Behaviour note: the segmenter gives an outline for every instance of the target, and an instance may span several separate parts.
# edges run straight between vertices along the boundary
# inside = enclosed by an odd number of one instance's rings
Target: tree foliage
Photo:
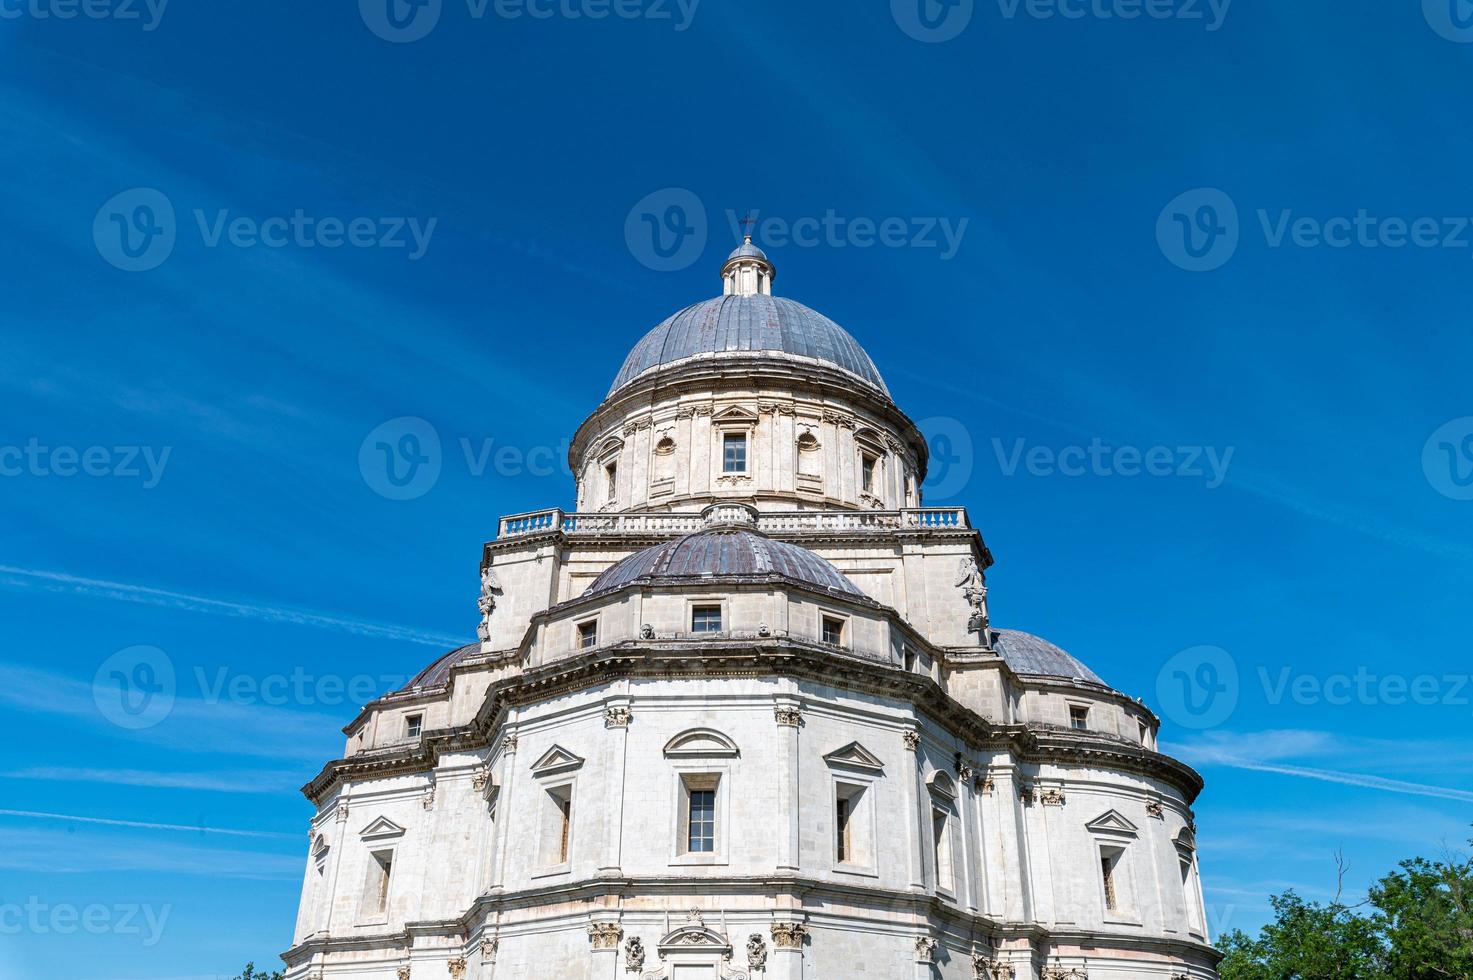
[[[1236,930],[1219,937],[1218,945],[1225,955],[1219,969],[1222,980],[1470,980],[1473,976],[1473,859],[1451,856],[1438,862],[1420,858],[1405,861],[1369,889],[1367,900],[1355,906],[1343,904],[1338,896],[1328,904],[1308,903],[1292,891],[1270,898],[1275,918],[1255,938]]]
[[[283,980],[283,972],[279,970],[274,972],[266,971],[257,971],[254,966],[254,962],[248,962],[242,972],[232,980]]]

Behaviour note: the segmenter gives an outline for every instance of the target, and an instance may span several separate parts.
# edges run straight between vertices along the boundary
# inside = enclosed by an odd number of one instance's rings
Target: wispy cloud
[[[252,838],[281,839],[296,839],[296,835],[269,832],[216,828],[200,825],[185,825],[106,818],[36,811],[0,809],[0,817],[24,818],[67,823],[73,823],[124,828]]]
[[[120,785],[152,788],[234,793],[289,794],[299,786],[301,781],[297,775],[287,772],[255,771],[230,771],[210,773],[176,772],[156,772],[143,770],[60,767],[33,767],[0,774],[0,778],[24,780]]]
[[[467,638],[295,608],[219,599],[140,585],[89,578],[56,571],[0,565],[0,585],[15,588],[40,588],[50,591],[90,596],[194,612],[321,628],[358,636],[407,642],[436,647],[451,647],[463,644]]]
[[[1216,766],[1296,777],[1393,793],[1473,803],[1473,791],[1391,778],[1376,774],[1298,764],[1306,758],[1352,761],[1362,765],[1378,759],[1388,762],[1409,758],[1437,758],[1450,768],[1462,768],[1469,754],[1466,746],[1414,740],[1383,740],[1348,737],[1320,731],[1284,730],[1248,733],[1214,732],[1168,747],[1169,751],[1198,766]]]
[[[213,846],[167,839],[117,835],[130,829],[106,825],[22,828],[7,831],[7,846],[0,850],[0,869],[51,874],[147,873],[146,889],[150,895],[159,895],[161,874],[257,880],[292,880],[300,877],[305,859],[285,854]]]

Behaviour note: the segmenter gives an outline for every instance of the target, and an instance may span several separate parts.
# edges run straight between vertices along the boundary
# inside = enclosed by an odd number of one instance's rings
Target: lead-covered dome
[[[648,332],[630,351],[610,390],[611,395],[645,373],[686,360],[754,352],[778,352],[835,366],[889,397],[888,389],[872,359],[854,337],[831,319],[792,299],[759,293],[749,295],[729,294],[700,302],[679,311]]]
[[[1049,641],[1035,635],[1018,630],[1001,629],[992,631],[992,646],[1013,671],[1020,675],[1037,675],[1080,680],[1109,687],[1100,677],[1075,657]]]
[[[755,531],[739,528],[720,527],[703,530],[642,550],[615,563],[598,576],[584,594],[591,595],[638,582],[677,584],[679,580],[697,580],[705,578],[761,578],[777,575],[811,587],[857,596],[864,595],[855,585],[827,560],[800,546],[772,540]]]

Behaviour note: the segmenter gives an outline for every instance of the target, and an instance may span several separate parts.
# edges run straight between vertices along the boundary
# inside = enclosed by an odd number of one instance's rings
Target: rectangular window
[[[853,850],[851,838],[851,799],[841,797],[836,800],[835,816],[836,836],[836,852],[837,860],[841,863],[850,862],[853,858]]]
[[[1187,913],[1188,923],[1190,931],[1200,933],[1202,925],[1195,885],[1193,878],[1193,865],[1191,860],[1184,856],[1179,856],[1179,864],[1183,890],[1184,903]]]
[[[569,859],[571,838],[571,815],[572,785],[565,785],[545,789],[542,817],[541,839],[538,845],[540,866],[553,867],[567,863]]]
[[[821,638],[824,643],[835,645],[842,645],[843,641],[844,621],[836,617],[823,616],[821,627]]]
[[[861,462],[862,488],[865,492],[874,493],[876,457],[867,453],[861,453]]]
[[[1141,746],[1148,746],[1149,742],[1149,728],[1145,722],[1138,722],[1139,735]]]
[[[418,714],[406,716],[406,737],[411,738],[419,738],[422,732],[423,716]]]
[[[689,795],[688,834],[687,838],[688,853],[708,853],[714,851],[715,835],[715,789],[692,789]]]
[[[612,461],[605,465],[606,481],[606,499],[611,502],[615,500],[617,496],[617,485],[618,465],[617,461]]]
[[[693,633],[713,633],[722,631],[721,607],[717,604],[707,606],[694,606],[692,612],[692,622],[691,629]]]
[[[1076,730],[1087,730],[1088,726],[1088,707],[1075,705],[1071,705],[1069,709],[1070,717],[1070,727]]]
[[[582,649],[589,649],[597,646],[598,639],[597,622],[593,620],[578,624],[578,646]]]
[[[745,473],[747,469],[747,438],[745,434],[739,433],[726,433],[723,437],[723,473]]]
[[[1108,911],[1118,911],[1118,897],[1116,883],[1116,868],[1118,860],[1118,855],[1102,853],[1101,858],[1105,906]]]
[[[387,913],[390,881],[392,873],[393,850],[371,852],[363,896],[363,911],[366,916],[381,916]]]
[[[952,863],[949,824],[949,812],[938,807],[932,811],[933,833],[937,889],[949,892],[954,891],[954,873]]]

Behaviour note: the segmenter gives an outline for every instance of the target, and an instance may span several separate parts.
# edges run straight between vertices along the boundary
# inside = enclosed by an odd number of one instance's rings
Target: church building
[[[814,309],[775,294],[775,266],[748,238],[721,267],[722,294],[679,311],[639,339],[570,446],[577,505],[508,515],[482,551],[479,641],[445,653],[401,688],[367,705],[347,727],[344,752],[303,789],[316,807],[293,946],[285,955],[290,980],[1214,980],[1218,957],[1208,941],[1191,805],[1203,786],[1196,771],[1157,751],[1158,717],[1047,639],[991,623],[987,575],[993,557],[962,506],[924,507],[928,446],[854,336]]]

